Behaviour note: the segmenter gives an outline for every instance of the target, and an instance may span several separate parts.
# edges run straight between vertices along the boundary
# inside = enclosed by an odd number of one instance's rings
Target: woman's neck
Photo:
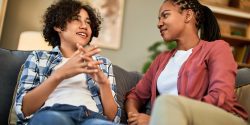
[[[187,35],[187,37],[179,38],[181,39],[176,40],[177,44],[177,49],[180,50],[188,50],[195,47],[200,41],[200,39],[198,35]]]

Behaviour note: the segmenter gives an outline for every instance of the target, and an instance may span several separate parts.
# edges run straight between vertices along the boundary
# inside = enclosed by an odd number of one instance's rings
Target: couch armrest
[[[246,85],[250,83],[250,69],[248,68],[242,68],[237,71],[236,82],[236,88],[238,88],[238,87]]]
[[[249,115],[250,113],[250,83],[247,84],[246,84],[243,86],[239,87],[236,89],[237,99],[239,102],[244,108],[248,113]],[[249,117],[248,122],[250,125],[250,119]]]

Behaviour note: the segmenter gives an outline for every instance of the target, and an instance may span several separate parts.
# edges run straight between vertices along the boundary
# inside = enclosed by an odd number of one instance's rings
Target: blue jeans
[[[35,113],[31,120],[30,120],[28,125],[116,125],[116,124],[109,121],[102,115],[98,113],[89,110],[84,106],[79,106],[79,107],[63,104],[56,104],[51,107],[46,107]]]

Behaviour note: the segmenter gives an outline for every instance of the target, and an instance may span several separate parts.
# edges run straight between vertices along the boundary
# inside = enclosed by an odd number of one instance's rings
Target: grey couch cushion
[[[124,107],[124,102],[126,93],[133,87],[134,87],[141,78],[141,75],[139,73],[135,72],[128,72],[121,68],[115,65],[113,65],[114,74],[116,79],[117,87],[117,94],[118,102],[122,109],[122,112],[121,123],[127,123],[127,118]]]
[[[0,70],[0,85],[2,89],[1,88],[0,95],[0,125],[7,125],[8,123],[8,118],[9,112],[12,102],[12,98],[15,87],[18,74],[20,68],[23,63],[27,57],[30,52],[31,51],[14,51],[0,48],[0,65],[1,63]]]

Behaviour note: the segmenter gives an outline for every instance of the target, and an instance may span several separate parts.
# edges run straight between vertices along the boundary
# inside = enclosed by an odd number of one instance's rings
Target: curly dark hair
[[[89,16],[91,22],[90,26],[92,30],[92,32],[91,37],[89,42],[91,42],[92,38],[94,37],[98,37],[101,23],[102,19],[99,13],[93,8],[89,5],[84,3],[79,2],[81,1],[71,0],[59,0],[57,3],[53,4],[49,7],[47,9],[43,17],[43,24],[44,22],[43,29],[43,35],[45,39],[45,41],[49,43],[53,48],[56,46],[60,46],[61,42],[58,34],[59,33],[54,30],[54,27],[57,27],[63,30],[65,29],[66,25],[66,23],[72,21],[74,17],[75,17],[79,14],[81,9],[82,9],[86,10]]]

